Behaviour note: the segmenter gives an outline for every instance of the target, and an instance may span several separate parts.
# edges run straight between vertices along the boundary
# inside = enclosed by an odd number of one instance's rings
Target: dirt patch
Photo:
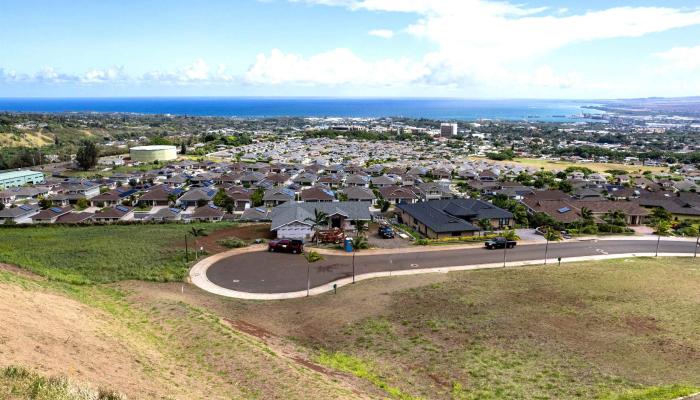
[[[21,268],[14,265],[0,263],[0,270],[13,273],[27,278],[38,280],[46,280],[46,278],[42,276],[36,274],[30,271]]]
[[[660,332],[661,328],[659,327],[656,319],[652,317],[648,316],[629,316],[624,319],[627,326],[630,327],[635,335],[643,335],[647,334]]]
[[[241,320],[236,320],[224,319],[231,327],[245,333],[255,337],[264,341],[272,337],[272,333],[264,329],[254,325]]]
[[[3,328],[0,334],[0,365],[14,365],[29,366],[47,375],[67,375],[76,379],[117,390],[133,396],[155,397],[159,393],[168,393],[167,384],[163,384],[144,370],[159,363],[156,356],[115,336],[108,316],[95,311],[75,301],[51,294],[24,290],[13,285],[0,284],[0,318],[3,322]]]
[[[210,254],[220,253],[229,249],[219,244],[218,241],[224,239],[234,238],[246,241],[252,241],[258,239],[264,239],[268,240],[274,238],[274,234],[270,230],[270,224],[247,224],[236,227],[227,228],[209,232],[207,236],[198,237],[197,240],[198,245],[203,247]],[[184,248],[184,241],[180,246]]]

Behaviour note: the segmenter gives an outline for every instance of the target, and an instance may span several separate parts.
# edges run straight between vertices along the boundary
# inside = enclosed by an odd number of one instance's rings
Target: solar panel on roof
[[[213,204],[209,204],[209,207],[213,209],[217,209],[218,208],[217,206]]]
[[[559,209],[558,208],[558,212],[564,214],[562,213],[566,213],[572,210],[568,207],[564,207]]]
[[[120,205],[115,207],[116,209],[122,212],[127,212],[130,210],[126,207]]]
[[[26,211],[31,211],[32,209],[32,207],[26,205],[23,205],[19,206],[20,209]]]
[[[49,209],[51,210],[51,211],[55,213],[59,213],[63,210],[60,208],[54,207]]]

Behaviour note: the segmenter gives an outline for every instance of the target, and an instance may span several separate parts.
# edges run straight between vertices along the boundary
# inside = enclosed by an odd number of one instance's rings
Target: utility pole
[[[507,240],[504,246],[503,263],[503,268],[507,267],[506,266],[506,262],[507,252],[508,245]]]
[[[544,265],[548,264],[547,263],[548,248],[549,240],[549,232],[547,231],[546,235],[545,233],[546,243],[544,259]]]
[[[658,235],[656,249],[655,257],[658,257],[660,242],[661,237],[660,228],[659,231],[657,233]]]
[[[696,241],[696,244],[694,254],[694,258],[697,258],[698,248],[699,245],[700,247],[700,237],[699,235]]]

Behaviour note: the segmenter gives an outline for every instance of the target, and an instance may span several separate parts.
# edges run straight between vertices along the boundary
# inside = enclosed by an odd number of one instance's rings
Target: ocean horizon
[[[594,101],[572,100],[537,100],[533,99],[477,100],[446,98],[336,98],[314,97],[99,97],[95,98],[0,98],[0,112],[32,112],[59,113],[84,112],[120,113],[251,118],[298,117],[376,118],[389,117],[423,118],[441,120],[493,120],[557,122],[567,122],[586,121],[582,114],[600,114],[600,111],[584,107],[598,104]]]

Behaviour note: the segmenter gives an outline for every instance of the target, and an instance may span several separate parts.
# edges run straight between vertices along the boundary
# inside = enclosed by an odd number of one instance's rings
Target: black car
[[[508,240],[502,237],[498,237],[493,239],[487,240],[485,243],[485,247],[488,249],[493,249],[514,248],[518,243],[514,240]]]
[[[273,240],[268,243],[268,252],[286,252],[294,254],[299,254],[303,252],[303,241],[299,240],[285,239],[280,239],[276,240]]]
[[[396,236],[393,230],[390,226],[380,226],[378,229],[378,236],[384,239],[392,239]]]

